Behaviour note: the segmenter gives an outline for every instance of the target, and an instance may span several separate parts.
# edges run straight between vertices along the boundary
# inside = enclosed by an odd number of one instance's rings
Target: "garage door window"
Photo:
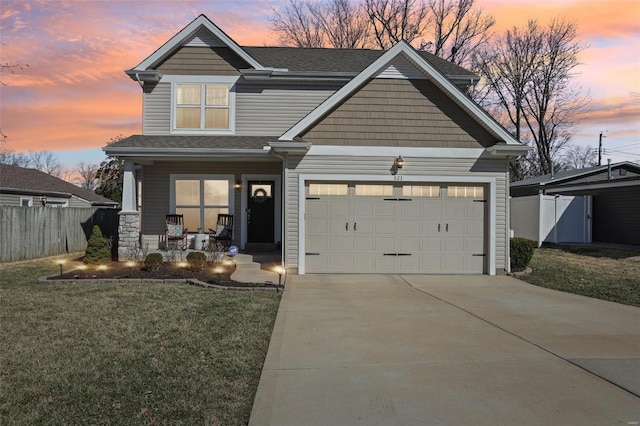
[[[393,196],[393,185],[355,185],[355,196]]]
[[[404,185],[402,189],[402,195],[406,197],[440,197],[440,186],[418,185]]]
[[[448,186],[447,189],[447,197],[452,198],[473,198],[484,199],[484,194],[483,187],[479,186]]]
[[[348,196],[348,184],[313,184],[313,183],[309,185],[309,196]]]

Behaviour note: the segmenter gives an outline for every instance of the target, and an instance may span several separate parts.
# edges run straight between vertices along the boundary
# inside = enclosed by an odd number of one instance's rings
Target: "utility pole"
[[[601,164],[602,152],[602,146],[603,132],[601,131],[599,136],[599,140],[598,157],[598,166],[602,165]]]

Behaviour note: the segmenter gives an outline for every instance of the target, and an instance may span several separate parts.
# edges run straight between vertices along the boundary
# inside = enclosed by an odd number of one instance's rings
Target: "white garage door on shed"
[[[306,185],[305,218],[305,268],[307,273],[485,273],[486,246],[485,241],[486,226],[485,219],[485,191],[483,186],[405,183],[400,184],[380,183],[311,182]]]

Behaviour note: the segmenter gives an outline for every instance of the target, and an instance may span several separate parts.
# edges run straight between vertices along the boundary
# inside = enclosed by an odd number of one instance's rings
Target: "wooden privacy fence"
[[[118,210],[105,208],[64,208],[0,206],[0,262],[23,260],[45,257],[70,252],[84,251],[94,225],[98,225],[106,238],[112,237],[113,244],[112,252],[117,253]]]

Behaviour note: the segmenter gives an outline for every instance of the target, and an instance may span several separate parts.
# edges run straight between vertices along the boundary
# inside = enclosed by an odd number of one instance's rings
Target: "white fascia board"
[[[414,157],[418,158],[422,157],[433,158],[464,158],[473,159],[481,157],[487,151],[483,148],[437,148],[427,147],[423,148],[415,147],[392,147],[370,146],[345,146],[323,145],[314,145],[309,149],[308,156],[345,156],[368,157],[376,157],[393,156],[394,158],[400,155],[405,158]]]
[[[486,148],[486,152],[492,156],[504,157],[513,156],[520,156],[525,155],[533,148],[526,145],[519,144],[517,145],[511,145],[497,144]]]
[[[148,57],[131,70],[146,70],[159,60],[164,57],[178,47],[190,36],[195,33],[201,28],[205,28],[210,31],[240,57],[251,66],[257,69],[265,68],[260,64],[244,50],[233,40],[204,15],[200,15],[184,28]]]
[[[401,41],[372,63],[348,83],[323,102],[319,107],[314,110],[281,136],[279,140],[292,140],[308,129],[326,114],[378,73],[386,68],[394,58],[401,54],[405,55],[420,70],[426,74],[429,78],[455,101],[478,119],[487,129],[510,145],[522,145],[516,139],[474,102],[463,93],[446,77],[442,74],[420,55],[405,41]]]
[[[570,192],[586,190],[595,190],[628,187],[636,186],[640,186],[640,181],[617,181],[613,180],[607,182],[595,183],[587,185],[568,185],[564,187],[543,188],[547,194],[561,194],[564,192]]]

